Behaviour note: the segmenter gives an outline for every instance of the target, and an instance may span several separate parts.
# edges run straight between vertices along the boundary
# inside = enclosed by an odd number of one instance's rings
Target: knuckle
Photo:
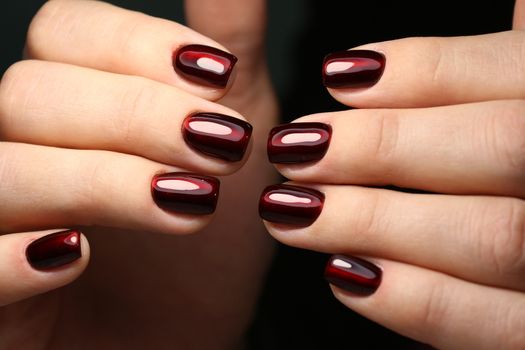
[[[142,38],[141,33],[147,33],[152,30],[152,24],[144,14],[136,12],[131,12],[127,17],[123,18],[120,22],[115,25],[114,32],[110,38],[111,46],[118,49],[112,51],[117,53],[111,57],[116,61],[114,63],[118,65],[122,65],[123,59],[128,61],[130,57],[137,57],[139,52],[145,48],[143,44],[147,38]],[[142,30],[146,27],[146,30]]]
[[[494,319],[496,323],[495,329],[499,330],[496,338],[500,348],[508,349],[512,350],[525,349],[525,332],[521,331],[525,328],[525,305],[520,305],[514,302],[512,305],[506,304],[499,307]]]
[[[124,88],[114,115],[112,129],[115,134],[115,139],[126,145],[134,145],[141,142],[141,137],[144,134],[143,129],[147,117],[155,113],[157,104],[154,102],[159,100],[160,92],[158,87],[142,78],[134,77]]]
[[[9,125],[15,116],[14,108],[22,102],[26,104],[32,90],[32,87],[38,79],[39,75],[38,70],[34,70],[35,61],[20,61],[10,66],[4,74],[0,82],[0,138],[4,137],[9,127]],[[30,79],[27,77],[33,77]]]
[[[522,274],[525,270],[525,205],[523,201],[518,199],[509,199],[506,204],[495,210],[496,215],[492,229],[486,231],[485,240],[481,239],[482,248],[485,253],[485,260],[491,262],[500,275],[509,275]]]
[[[352,227],[355,227],[357,234],[351,236],[356,240],[352,243],[356,246],[369,246],[371,237],[374,236],[374,242],[382,236],[376,234],[379,232],[387,232],[388,230],[387,213],[389,200],[386,195],[381,195],[374,191],[367,191],[367,193],[362,195],[358,200],[362,209],[354,217],[355,222],[352,223]]]
[[[69,29],[65,20],[65,6],[67,6],[68,1],[56,0],[50,0],[44,4],[33,18],[28,29],[26,41],[26,50],[30,57],[40,57],[44,51],[46,46],[47,38],[53,37],[56,31],[60,30],[68,33]]]
[[[434,334],[438,334],[443,325],[446,321],[449,307],[448,296],[445,287],[444,281],[441,279],[436,279],[427,287],[429,288],[428,293],[426,293],[422,302],[422,307],[418,309],[418,313],[413,320],[417,326],[417,328],[426,334],[422,334],[422,338],[427,339],[433,339]]]
[[[493,121],[489,127],[493,127],[495,152],[503,166],[510,170],[511,173],[520,176],[525,176],[525,138],[522,136],[525,135],[525,100],[521,101],[517,101],[507,102],[507,106],[501,110],[501,114],[493,117]]]
[[[400,126],[400,119],[395,111],[378,111],[373,117],[369,118],[369,133],[368,131],[370,145],[364,155],[367,161],[373,160],[380,168],[383,175],[387,178],[391,178],[395,176],[394,172],[397,170],[395,158],[398,149]]]

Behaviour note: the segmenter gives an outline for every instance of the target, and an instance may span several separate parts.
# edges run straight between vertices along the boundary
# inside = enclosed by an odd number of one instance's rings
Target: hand
[[[324,81],[333,97],[344,104],[362,109],[306,116],[291,124],[273,129],[269,154],[282,174],[294,181],[287,186],[268,187],[261,199],[260,211],[271,234],[285,244],[335,254],[327,265],[326,276],[336,297],[346,306],[395,331],[438,348],[476,349],[521,349],[525,348],[525,195],[525,45],[524,18],[517,15],[514,31],[471,37],[443,38],[411,38],[367,45],[346,53],[329,56],[324,65]],[[386,185],[435,193],[414,193],[370,187]],[[519,1],[517,11],[525,9]]]
[[[264,2],[225,1],[218,5],[212,1],[187,1],[188,23],[203,34],[175,23],[93,1],[50,1],[38,12],[29,29],[26,53],[30,59],[16,64],[5,73],[0,86],[0,180],[0,232],[9,233],[0,237],[0,305],[7,305],[0,309],[0,348],[64,348],[79,347],[174,348],[233,348],[239,341],[249,319],[273,247],[253,210],[244,212],[247,203],[255,201],[263,185],[276,180],[272,168],[261,164],[264,156],[254,156],[248,162],[242,146],[234,148],[235,161],[224,160],[225,154],[212,154],[199,142],[187,143],[180,130],[185,118],[195,112],[211,112],[233,116],[232,122],[241,125],[244,114],[253,126],[254,149],[261,155],[265,136],[278,114],[263,57]],[[171,210],[164,201],[153,201],[149,183],[155,175],[182,170],[208,175],[229,175],[244,167],[238,174],[223,178],[215,217]],[[240,74],[234,83],[226,75],[195,74],[183,67],[173,70],[172,54],[188,44],[197,44],[232,52],[240,59],[234,69]],[[70,251],[53,250],[61,256],[52,260],[36,240],[53,232],[59,227],[73,227],[77,230],[66,238]],[[91,242],[92,260],[87,271],[76,283],[54,292],[38,295],[75,280],[86,266],[90,255],[86,237],[77,233],[79,228]],[[64,236],[53,236],[52,247],[63,247]],[[233,8],[245,14],[230,19]],[[195,236],[172,235],[201,231]],[[206,337],[199,336],[203,327],[209,330]],[[212,210],[213,203],[207,202],[203,209]]]

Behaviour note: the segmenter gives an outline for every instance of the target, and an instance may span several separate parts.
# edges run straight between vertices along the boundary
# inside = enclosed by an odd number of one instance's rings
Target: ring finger
[[[277,185],[268,188],[261,197],[260,212],[270,233],[285,244],[328,253],[359,254],[381,257],[412,264],[444,272],[471,281],[492,285],[525,290],[525,282],[522,277],[525,271],[525,202],[517,199],[496,197],[432,195],[424,194],[410,194],[387,190],[349,186],[315,186],[320,192],[300,186]]]

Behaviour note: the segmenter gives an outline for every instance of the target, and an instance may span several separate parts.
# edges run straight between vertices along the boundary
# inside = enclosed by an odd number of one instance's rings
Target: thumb
[[[239,64],[250,65],[259,64],[264,56],[260,54],[264,51],[264,41],[266,25],[266,0],[185,0],[185,6],[186,18],[189,26],[200,33],[209,37],[219,42],[239,57]]]
[[[525,0],[516,0],[514,9],[513,28],[513,29],[518,30],[525,30]]]

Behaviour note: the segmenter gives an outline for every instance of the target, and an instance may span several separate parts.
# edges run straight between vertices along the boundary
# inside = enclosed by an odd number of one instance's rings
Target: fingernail
[[[359,258],[340,255],[334,255],[329,260],[326,266],[324,276],[329,283],[346,291],[357,295],[366,296],[373,294],[380,285],[382,274],[382,270],[375,265],[365,260]]]
[[[30,243],[26,249],[26,257],[30,265],[37,270],[45,270],[55,268],[68,264],[80,258],[81,256],[81,241],[80,232],[73,230],[64,231],[53,233],[42,237]]]
[[[322,159],[328,149],[331,138],[332,130],[330,125],[316,122],[307,122],[305,123],[294,123],[277,126],[270,131],[267,147],[268,158],[271,163],[301,163],[315,161]]]
[[[322,75],[323,75],[323,82],[326,87],[333,88],[365,88],[370,87],[377,83],[383,74],[385,63],[385,56],[379,52],[368,50],[351,50],[349,51],[343,51],[329,54],[324,59]]]
[[[271,185],[264,189],[259,202],[259,215],[265,220],[275,223],[302,226],[309,226],[316,220],[321,213],[324,201],[324,194],[314,189],[290,185]]]
[[[152,195],[155,202],[159,207],[167,211],[188,214],[199,215],[212,214],[215,210],[218,197],[220,184],[219,180],[213,177],[181,172],[174,172],[155,176],[152,180],[151,187]]]
[[[207,155],[233,162],[238,161],[242,159],[248,146],[252,131],[252,126],[248,123],[240,119],[225,115],[216,113],[199,113],[188,116],[183,123],[183,138],[190,147]]]
[[[187,79],[196,83],[206,85],[224,88],[227,84],[233,68],[237,61],[237,58],[231,54],[213,47],[202,45],[188,45],[179,49],[174,56],[173,63],[176,71]]]

